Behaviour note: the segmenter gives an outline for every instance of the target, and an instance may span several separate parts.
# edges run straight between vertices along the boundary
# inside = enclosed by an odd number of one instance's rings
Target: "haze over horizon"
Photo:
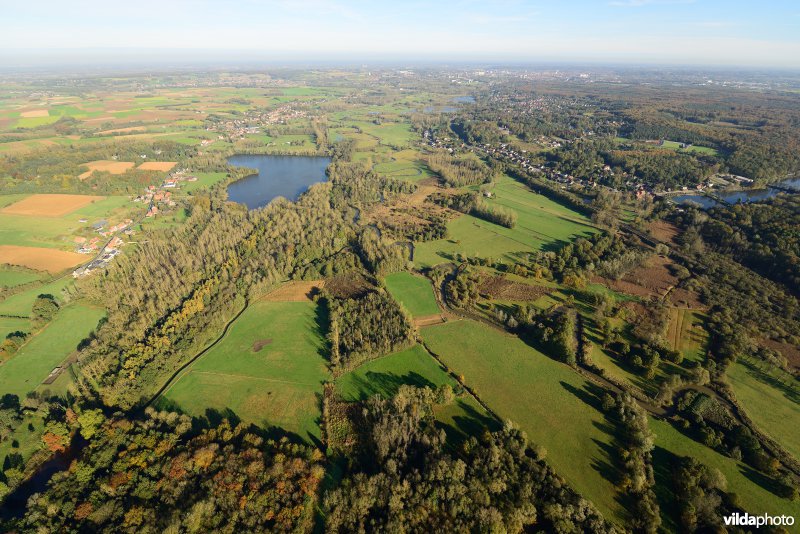
[[[0,25],[0,64],[17,67],[46,63],[165,60],[171,58],[194,61],[207,60],[335,61],[388,60],[541,62],[545,61],[635,63],[800,69],[800,6],[790,1],[773,1],[766,8],[747,1],[725,2],[717,0],[583,0],[561,3],[521,0],[488,2],[447,0],[435,3],[412,1],[399,4],[358,0],[239,0],[228,2],[213,0],[157,2],[153,0],[125,3],[78,0],[69,3],[45,1],[4,5],[5,24]]]

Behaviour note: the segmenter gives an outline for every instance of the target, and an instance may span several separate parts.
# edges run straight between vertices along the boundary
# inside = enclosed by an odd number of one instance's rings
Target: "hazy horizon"
[[[113,5],[95,0],[78,0],[68,3],[49,1],[15,4],[4,7],[6,23],[0,36],[0,66],[13,67],[77,64],[187,61],[334,62],[355,63],[368,61],[554,63],[669,65],[800,69],[800,6],[788,1],[770,2],[768,8],[745,2],[724,2],[717,0],[584,0],[554,4],[529,0],[413,2],[390,4],[360,0],[242,0],[226,2],[215,0],[156,2],[152,0]]]

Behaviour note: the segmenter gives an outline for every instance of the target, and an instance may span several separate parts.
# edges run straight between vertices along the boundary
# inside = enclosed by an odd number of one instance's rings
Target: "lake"
[[[738,191],[720,191],[714,193],[729,204],[745,203],[761,201],[775,196],[782,191],[768,186],[767,188],[761,189]],[[698,204],[704,209],[708,209],[719,204],[715,199],[702,195],[694,194],[686,194],[672,197],[671,199],[677,204],[694,203]],[[792,178],[779,182],[775,185],[792,189],[800,192],[800,178]]]
[[[226,160],[232,165],[257,169],[258,173],[231,183],[227,188],[229,200],[245,204],[250,209],[262,208],[278,196],[294,201],[312,185],[326,180],[325,170],[331,161],[330,157],[314,156],[255,155],[233,155]]]

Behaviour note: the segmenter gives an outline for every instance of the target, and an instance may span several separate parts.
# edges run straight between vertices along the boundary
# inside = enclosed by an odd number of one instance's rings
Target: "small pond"
[[[228,162],[232,165],[258,169],[257,173],[232,183],[227,188],[228,198],[233,201],[243,203],[250,209],[263,207],[279,196],[294,201],[312,185],[326,180],[325,170],[331,161],[329,157],[315,156],[268,155],[235,155],[228,158]]]

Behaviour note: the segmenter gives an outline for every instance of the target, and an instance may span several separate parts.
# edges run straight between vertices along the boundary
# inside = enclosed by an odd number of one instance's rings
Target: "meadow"
[[[515,227],[511,229],[468,215],[462,215],[448,223],[448,238],[416,244],[414,260],[419,267],[431,267],[453,259],[459,253],[468,256],[501,259],[507,262],[516,262],[520,256],[538,250],[548,250],[562,246],[580,236],[586,236],[596,231],[587,218],[568,208],[532,191],[509,177],[504,176],[499,178],[491,190],[494,198],[488,201],[489,205],[497,204],[516,212],[518,218]]]
[[[30,338],[9,361],[0,366],[0,392],[16,394],[21,398],[38,387],[54,368],[64,361],[77,347],[82,340],[89,336],[105,313],[103,310],[78,303],[63,307],[52,321]]]
[[[387,288],[394,298],[414,317],[420,317],[437,314],[441,312],[434,296],[430,281],[426,278],[405,272],[401,272],[387,275],[384,281]]]
[[[779,497],[768,489],[769,483],[768,479],[745,464],[723,455],[682,434],[667,422],[650,417],[649,426],[655,437],[655,448],[653,452],[654,469],[656,482],[655,491],[661,505],[662,515],[665,520],[665,526],[669,526],[673,520],[671,514],[675,514],[671,477],[679,457],[691,456],[709,467],[718,469],[727,479],[727,491],[736,493],[743,507],[751,514],[769,513],[775,515],[788,514],[800,517],[800,502],[787,500]]]
[[[468,320],[461,320],[423,328],[421,332],[427,346],[452,370],[463,377],[464,382],[503,419],[510,420],[526,433],[531,442],[546,448],[548,461],[574,488],[598,506],[603,513],[619,518],[622,512],[615,498],[616,492],[609,473],[612,461],[608,452],[612,439],[611,430],[597,407],[593,386],[567,367],[532,348],[516,337],[495,330],[481,323]]]
[[[39,294],[50,294],[58,299],[62,299],[64,290],[72,284],[73,280],[71,276],[65,276],[58,279],[50,281],[42,285],[28,289],[12,295],[0,301],[0,315],[28,318],[30,316],[32,307],[35,300]]]
[[[319,420],[322,385],[328,376],[324,353],[326,344],[316,305],[310,301],[292,302],[278,302],[261,300],[251,304],[232,326],[225,337],[185,371],[162,396],[159,401],[162,405],[176,407],[192,416],[204,416],[209,409],[221,412],[231,411],[244,421],[267,427],[274,425],[295,433],[305,440],[320,438]]]
[[[764,371],[756,360],[740,359],[730,366],[726,375],[728,381],[733,388],[735,395],[757,427],[775,440],[797,459],[800,459],[800,396],[795,377],[775,367]]]
[[[334,389],[341,399],[349,402],[365,400],[375,395],[387,398],[395,394],[402,385],[436,388],[442,385],[450,385],[456,392],[460,389],[459,385],[421,345],[415,345],[411,348],[370,361],[337,378]],[[448,404],[434,406],[434,414],[438,426],[446,431],[449,443],[456,444],[486,428],[493,430],[499,429],[501,423],[492,416],[469,394],[463,393]]]

